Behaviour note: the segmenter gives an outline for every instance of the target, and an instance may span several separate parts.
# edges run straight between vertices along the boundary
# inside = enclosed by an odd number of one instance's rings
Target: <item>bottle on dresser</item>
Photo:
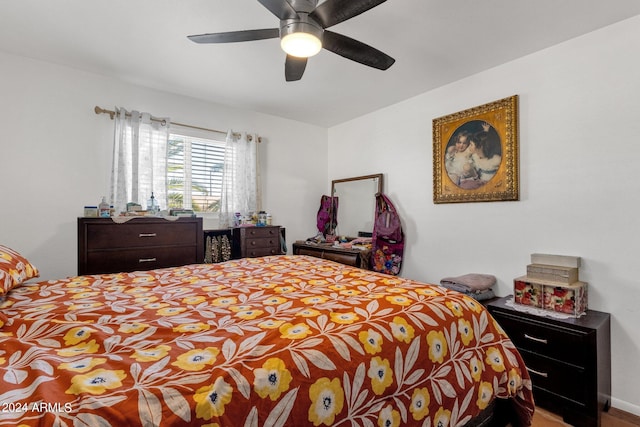
[[[98,207],[98,216],[100,217],[104,217],[108,218],[111,217],[111,208],[110,204],[106,201],[106,197],[103,196],[101,201]]]

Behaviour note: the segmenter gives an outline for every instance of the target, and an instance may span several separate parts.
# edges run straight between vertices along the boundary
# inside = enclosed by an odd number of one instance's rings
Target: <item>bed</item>
[[[376,273],[312,257],[282,255],[129,273],[83,276],[47,281],[25,280],[4,293],[0,314],[0,426],[322,426],[443,426],[530,425],[534,409],[530,380],[522,360],[511,341],[480,303],[465,295],[437,286]]]

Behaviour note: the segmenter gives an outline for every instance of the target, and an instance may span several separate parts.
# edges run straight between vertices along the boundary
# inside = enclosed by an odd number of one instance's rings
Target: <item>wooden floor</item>
[[[640,426],[640,417],[635,416],[619,410],[612,408],[607,413],[603,413],[602,418],[602,427],[635,427]],[[572,427],[571,425],[563,422],[561,417],[554,414],[541,408],[536,408],[532,425],[532,427]]]

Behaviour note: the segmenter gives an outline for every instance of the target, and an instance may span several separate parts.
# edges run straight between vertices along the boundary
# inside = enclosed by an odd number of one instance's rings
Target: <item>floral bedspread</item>
[[[533,410],[531,383],[519,353],[487,311],[475,300],[444,288],[354,268],[306,256],[276,256],[141,272],[77,277],[27,284],[11,291],[0,307],[0,425],[55,426],[312,426],[331,425],[354,426],[461,426],[482,411],[496,397],[511,399],[523,425],[529,425]]]

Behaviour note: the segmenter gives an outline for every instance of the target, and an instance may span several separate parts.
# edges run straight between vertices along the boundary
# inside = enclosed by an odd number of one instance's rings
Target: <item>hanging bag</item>
[[[403,257],[404,245],[404,235],[401,224],[400,218],[393,204],[388,197],[381,193],[376,194],[376,205],[375,218],[372,239],[372,243],[371,266],[372,270],[388,274],[398,275],[400,271]]]
[[[391,241],[402,241],[402,232],[399,218],[395,211],[389,210],[388,205],[376,216],[375,228],[377,231],[377,235]]]
[[[318,232],[323,234],[326,238],[327,235],[333,234],[337,226],[338,197],[334,197],[323,195],[321,197],[320,206],[317,215],[317,224]]]

